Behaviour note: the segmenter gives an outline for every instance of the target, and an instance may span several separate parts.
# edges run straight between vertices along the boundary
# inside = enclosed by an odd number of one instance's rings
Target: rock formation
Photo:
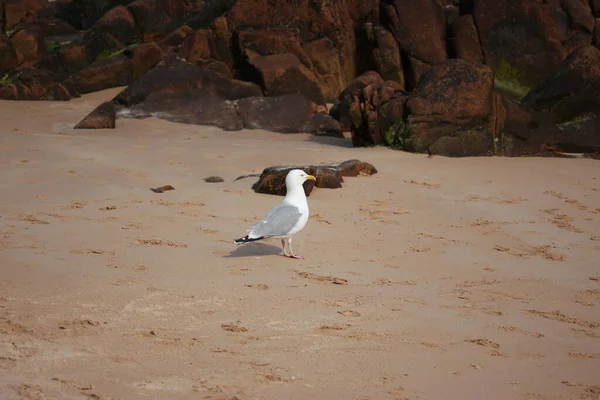
[[[600,7],[598,1],[566,0],[535,1],[509,0],[327,0],[58,0],[0,0],[0,100],[68,100],[90,92],[118,86],[129,87],[112,101],[118,116],[161,115],[176,122],[216,125],[228,130],[249,127],[340,136],[342,131],[351,131],[354,146],[384,145],[399,149],[456,156],[538,154],[541,147],[578,149],[584,152],[598,152],[598,122],[599,114],[597,65],[600,42]],[[276,121],[276,116],[294,113],[287,96],[302,96],[297,117],[286,125]],[[316,112],[316,106],[335,102],[330,114],[339,124]],[[266,106],[274,120],[267,125],[268,114],[256,115]]]

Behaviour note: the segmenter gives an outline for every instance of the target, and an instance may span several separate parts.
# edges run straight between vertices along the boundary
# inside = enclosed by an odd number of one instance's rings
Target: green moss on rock
[[[524,97],[531,89],[530,78],[528,72],[523,69],[516,66],[503,58],[497,60],[494,70],[494,85],[496,89],[504,93],[509,97],[518,100]]]
[[[414,143],[414,132],[412,126],[408,122],[401,121],[393,125],[383,132],[382,138],[385,145],[393,149],[408,151],[414,151],[415,146]]]

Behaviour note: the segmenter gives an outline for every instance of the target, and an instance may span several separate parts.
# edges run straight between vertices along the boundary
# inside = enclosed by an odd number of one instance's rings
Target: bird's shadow
[[[249,244],[240,245],[228,255],[223,257],[229,258],[248,257],[252,257],[272,255],[281,255],[282,251],[281,247],[276,246],[264,243],[247,243]]]

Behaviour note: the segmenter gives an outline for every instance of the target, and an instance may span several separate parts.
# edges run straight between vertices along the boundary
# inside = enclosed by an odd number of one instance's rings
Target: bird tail
[[[262,236],[258,238],[249,238],[249,234],[244,237],[239,239],[234,240],[234,243],[237,245],[255,241],[260,240],[264,238],[264,236]]]

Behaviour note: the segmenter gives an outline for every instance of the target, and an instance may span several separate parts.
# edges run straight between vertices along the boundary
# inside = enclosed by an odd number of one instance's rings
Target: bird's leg
[[[286,244],[287,242],[285,238],[284,238],[280,241],[282,242],[283,250],[283,255],[287,257],[289,257],[289,255],[286,248]]]
[[[304,259],[304,257],[297,255],[295,255],[292,249],[292,245],[291,244],[292,239],[291,237],[287,239],[288,246],[290,251],[290,253],[288,256],[288,257],[298,259]]]

